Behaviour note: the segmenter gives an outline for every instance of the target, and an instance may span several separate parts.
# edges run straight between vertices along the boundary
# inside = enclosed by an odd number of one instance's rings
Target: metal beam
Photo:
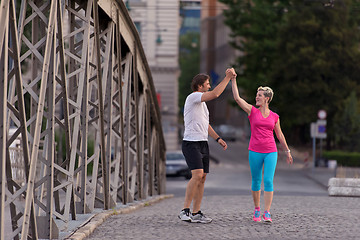
[[[165,178],[163,172],[165,162],[164,155],[165,147],[155,89],[139,36],[123,2],[119,0],[23,0],[17,14],[13,0],[0,1],[0,78],[0,152],[2,159],[0,166],[0,238],[22,239],[57,238],[60,231],[67,230],[70,219],[76,219],[78,214],[93,212],[98,207],[108,210],[117,203],[126,204],[163,192]],[[9,213],[12,219],[5,219],[5,213]]]

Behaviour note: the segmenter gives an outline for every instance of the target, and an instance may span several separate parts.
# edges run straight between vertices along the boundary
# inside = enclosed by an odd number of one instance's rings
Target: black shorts
[[[185,139],[182,143],[182,151],[185,157],[188,166],[190,170],[199,169],[203,169],[205,173],[209,173],[209,151],[208,142],[206,141],[185,141]]]

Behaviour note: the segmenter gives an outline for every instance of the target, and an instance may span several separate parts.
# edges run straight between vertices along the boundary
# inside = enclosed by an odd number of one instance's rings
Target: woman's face
[[[256,106],[265,106],[268,100],[268,99],[269,98],[264,96],[264,91],[258,91],[255,99],[256,101]]]

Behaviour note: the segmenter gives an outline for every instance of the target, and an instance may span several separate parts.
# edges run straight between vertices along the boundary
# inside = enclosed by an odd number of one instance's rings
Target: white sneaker
[[[193,215],[191,215],[191,222],[198,223],[208,223],[212,222],[212,219],[208,217],[206,217],[200,210],[197,214]]]
[[[183,221],[191,222],[192,218],[191,220],[190,214],[190,210],[188,209],[183,209],[178,216],[178,218],[182,220]]]

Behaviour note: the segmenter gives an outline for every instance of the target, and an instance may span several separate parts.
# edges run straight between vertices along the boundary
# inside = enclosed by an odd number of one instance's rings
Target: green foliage
[[[287,120],[283,124],[283,128],[290,129],[297,126],[309,126],[310,122],[316,120],[317,110],[322,109],[327,110],[327,131],[329,139],[334,139],[334,118],[335,114],[342,111],[343,107],[341,99],[348,95],[353,89],[359,92],[358,84],[360,81],[360,77],[357,73],[357,68],[360,63],[360,57],[358,47],[359,32],[355,24],[350,24],[348,7],[341,5],[336,5],[332,8],[326,8],[319,2],[314,2],[301,5],[302,1],[295,1],[300,7],[288,13],[287,18],[287,23],[278,34],[278,49],[275,62],[271,76],[271,85],[278,94],[273,103],[278,107],[280,115]]]
[[[239,57],[234,64],[239,74],[237,80],[240,87],[244,89],[250,103],[254,103],[254,98],[257,88],[261,85],[269,85],[269,75],[272,70],[271,68],[275,59],[274,57],[277,50],[277,34],[284,21],[284,8],[288,5],[288,1],[255,0],[251,1],[242,0],[238,1],[228,0],[219,0],[228,5],[228,9],[224,11],[225,19],[225,24],[229,26],[232,31],[232,39],[231,44],[234,48],[246,53]]]
[[[182,111],[187,95],[191,93],[191,83],[192,79],[195,75],[199,73],[200,67],[200,58],[199,37],[199,33],[193,32],[189,32],[180,37],[180,44],[179,63],[181,71],[181,74],[179,78],[179,107],[180,111]]]
[[[336,144],[334,118],[337,113],[342,114],[344,107],[343,99],[353,90],[358,94],[360,93],[360,76],[357,69],[360,64],[359,39],[359,18],[357,10],[358,0],[351,0],[337,1],[332,4],[322,1],[305,1],[301,0],[287,1],[247,1],[219,0],[229,6],[229,10],[225,10],[226,23],[231,29],[233,33],[233,46],[245,52],[235,63],[237,69],[239,86],[245,91],[251,101],[259,85],[268,85],[273,88],[275,95],[270,107],[280,114],[282,129],[291,137],[289,142],[310,141],[309,132],[310,123],[316,121],[318,109],[324,109],[328,112],[327,123],[328,142]]]
[[[338,144],[342,149],[350,151],[354,151],[360,148],[360,112],[358,106],[358,102],[355,91],[352,91],[350,95],[344,100],[344,107],[343,111],[337,113],[335,117],[335,139]]]
[[[56,150],[58,158],[57,159],[57,163],[60,164],[66,160],[66,148],[65,131],[61,131],[57,130],[55,133]],[[89,137],[87,143],[87,156],[88,158],[94,154],[94,150],[95,144],[93,139]],[[93,162],[92,162],[88,164],[87,169],[87,173],[89,176],[92,172],[93,168]],[[78,166],[78,158],[76,158],[76,165],[75,163],[76,169]],[[99,157],[99,162],[101,162],[100,158]]]
[[[323,157],[330,160],[337,160],[337,165],[339,166],[356,167],[360,167],[360,152],[354,152],[334,151],[324,151],[323,153]]]

